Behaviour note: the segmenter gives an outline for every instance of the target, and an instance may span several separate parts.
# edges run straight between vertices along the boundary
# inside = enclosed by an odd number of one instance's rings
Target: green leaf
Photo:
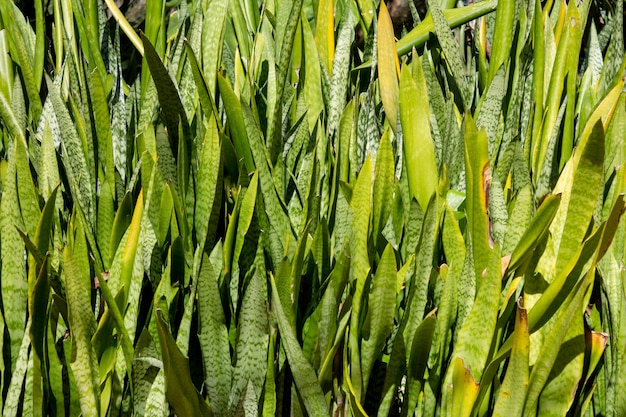
[[[26,322],[27,298],[28,288],[24,256],[24,243],[21,238],[16,227],[23,229],[19,206],[16,179],[16,158],[10,158],[8,162],[2,161],[2,197],[0,201],[0,234],[2,238],[0,249],[1,263],[1,277],[13,277],[9,279],[0,280],[4,310],[4,320],[10,339],[11,363],[13,367],[20,356],[18,354],[24,333],[24,329]]]
[[[283,345],[297,389],[308,415],[318,417],[329,415],[328,414],[326,401],[320,385],[317,380],[314,369],[306,359],[299,344],[294,331],[289,324],[281,303],[276,284],[272,275],[270,273],[270,279],[272,295],[272,310],[277,322]]]
[[[378,22],[377,57],[379,85],[381,98],[386,116],[395,134],[398,112],[398,97],[399,93],[398,80],[399,63],[395,49],[394,30],[392,21],[385,3],[381,1]]]
[[[428,377],[425,373],[427,368],[429,355],[431,351],[433,339],[437,326],[437,319],[434,310],[426,316],[416,329],[412,344],[412,348],[407,365],[407,389],[408,393],[403,408],[407,410],[411,410],[415,409],[420,395],[424,390],[424,380]]]
[[[133,207],[132,204],[132,193],[126,193],[120,203],[114,220],[112,229],[110,232],[110,244],[109,248],[110,254],[115,254],[122,238],[131,223]]]
[[[155,231],[157,236],[158,245],[163,245],[167,238],[168,232],[170,232],[171,221],[174,214],[174,205],[172,193],[169,185],[165,185],[161,197],[161,201],[159,205],[158,227]]]
[[[578,150],[570,162],[573,166],[574,172],[572,177],[562,177],[555,188],[555,192],[563,192],[562,201],[551,229],[555,246],[558,250],[556,259],[554,274],[558,273],[563,265],[569,261],[580,246],[585,236],[596,205],[596,200],[599,195],[603,180],[604,142],[604,131],[601,123],[597,122],[589,138]]]
[[[324,110],[324,103],[322,93],[322,87],[320,63],[322,62],[315,43],[318,33],[324,33],[323,30],[316,30],[316,37],[314,38],[308,19],[301,19],[302,29],[302,35],[304,46],[303,52],[304,54],[304,62],[305,74],[303,90],[307,105],[307,115],[309,131],[313,131],[316,125],[321,112]],[[333,3],[330,1],[320,1],[319,4],[320,9],[324,7],[324,4]],[[317,24],[321,25],[321,18],[318,13]]]
[[[443,264],[440,268],[440,280],[443,280],[443,288],[437,312],[437,327],[435,337],[432,348],[431,362],[434,356],[436,361],[429,371],[429,375],[437,381],[441,381],[441,375],[447,365],[448,355],[452,347],[450,343],[452,336],[451,328],[455,323],[457,311],[457,295],[456,282],[457,278],[460,274],[461,270],[455,271],[452,267],[448,270]]]
[[[461,395],[458,390],[469,390],[475,400],[474,392],[470,383],[458,387],[454,382],[459,376],[459,360],[475,381],[481,381],[485,367],[490,356],[490,349],[495,332],[500,300],[502,271],[499,246],[497,245],[488,257],[486,267],[477,277],[480,282],[476,298],[470,313],[458,334],[452,356],[452,362],[455,363],[454,369],[449,368],[445,379],[444,402]],[[468,405],[473,405],[474,399],[462,406],[465,410]],[[450,384],[454,384],[450,393]],[[481,337],[477,337],[480,333]]]
[[[435,193],[438,180],[434,146],[430,132],[430,112],[428,103],[426,86],[420,60],[416,59],[412,65],[412,74],[408,67],[404,65],[401,72],[400,91],[400,114],[403,136],[404,159],[408,175],[410,196],[418,201],[423,211],[425,211],[432,194]]]
[[[24,141],[26,140],[24,135],[22,126],[20,126],[20,122],[18,118],[11,107],[11,105],[8,100],[3,93],[0,93],[0,115],[10,135],[16,138],[20,141]]]
[[[100,195],[98,201],[97,223],[96,228],[97,240],[102,243],[99,248],[103,260],[104,268],[110,268],[110,258],[111,256],[109,243],[114,220],[114,198],[115,189],[111,189],[109,182],[104,181],[101,185]]]
[[[52,131],[49,125],[46,123],[43,129],[42,136],[40,172],[38,180],[39,193],[44,199],[49,197],[55,186],[60,183],[59,168],[58,169],[57,154],[54,145],[54,141]],[[61,200],[60,195],[57,198],[57,207],[61,207]]]
[[[600,91],[604,92],[612,86],[615,81],[622,77],[624,68],[624,60],[623,56],[624,46],[624,37],[623,30],[624,20],[623,15],[624,11],[622,3],[616,1],[612,21],[614,22],[609,33],[611,38],[605,56],[600,82]],[[607,24],[606,28],[611,27]]]
[[[527,311],[523,306],[523,298],[519,298],[518,302],[511,355],[503,383],[500,387],[494,410],[494,416],[513,417],[522,416],[524,406],[529,382],[529,358],[530,342],[527,315]]]
[[[365,24],[365,28],[368,30],[375,14],[375,3],[371,0],[357,0],[358,7],[361,13],[361,17]]]
[[[465,242],[458,223],[450,206],[446,203],[442,235],[442,240],[446,261],[450,267],[450,269],[460,273],[466,258],[466,249]]]
[[[572,77],[576,77],[575,72],[576,68],[569,65],[570,55],[577,61],[579,54],[572,51],[579,51],[580,43],[580,27],[581,23],[578,9],[575,3],[570,3],[567,9],[566,22],[563,29],[549,80],[549,87],[545,97],[544,118],[540,137],[537,144],[533,144],[533,162],[532,166],[534,174],[540,172],[545,160],[550,137],[556,125],[558,112],[562,102],[563,90],[567,87],[568,99],[575,94],[575,90],[569,87]],[[572,146],[571,137],[574,133],[570,131],[570,138],[564,138],[566,148],[562,152],[570,152]],[[564,163],[568,158],[560,158]]]
[[[211,416],[212,412],[210,408],[196,389],[191,379],[189,368],[189,359],[181,353],[172,336],[167,322],[161,309],[156,309],[155,314],[157,322],[157,326],[165,376],[165,385],[167,398],[175,413],[181,417],[204,416]]]
[[[60,182],[52,191],[47,200],[41,213],[41,215],[38,221],[35,236],[35,243],[40,254],[46,254],[48,251],[52,231],[53,217],[55,213],[56,197],[57,192],[60,186]]]
[[[101,79],[99,72],[96,71],[90,74],[87,72],[88,89],[91,105],[91,117],[93,124],[93,130],[96,132],[94,140],[97,147],[97,151],[100,161],[99,165],[104,173],[104,177],[100,181],[106,181],[110,188],[110,192],[114,195],[115,186],[113,144],[112,143],[113,139],[110,112],[107,104],[106,97],[107,93],[103,84],[106,80]]]
[[[110,59],[114,60],[114,69],[113,73],[114,79],[109,104],[111,108],[111,122],[112,144],[114,166],[124,183],[127,179],[128,162],[130,155],[130,147],[127,138],[128,131],[127,120],[127,116],[129,109],[127,103],[133,103],[124,95],[124,81],[121,66],[119,32],[116,32],[114,47],[116,57]]]
[[[166,417],[167,412],[169,412],[165,393],[166,381],[164,369],[160,369],[152,384],[151,388],[146,401],[145,415],[153,415]]]
[[[536,299],[537,295],[532,293],[534,281],[528,280],[525,286],[525,298],[529,301],[534,301],[533,306],[528,315],[529,326],[531,333],[538,330],[552,318],[570,295],[580,277],[588,266],[588,261],[596,254],[606,227],[606,223],[603,223],[583,244],[569,262],[561,268],[561,272],[556,276],[548,287],[543,290],[538,300]]]
[[[264,386],[262,412],[263,417],[272,417],[276,415],[278,391],[276,381],[276,373],[274,361],[276,356],[277,340],[277,332],[276,327],[273,327],[271,331],[268,352],[268,356],[267,373]]]
[[[99,328],[92,338],[92,342],[96,350],[98,350],[98,343],[99,333],[108,331],[113,328],[109,326],[109,322],[111,321],[119,335],[118,340],[120,341],[125,363],[116,363],[119,372],[132,370],[134,353],[133,342],[130,338],[119,306],[125,307],[123,304],[124,293],[120,290],[115,298],[113,295],[103,272],[96,270],[98,285],[100,289],[102,299],[106,302],[107,308],[100,319]],[[115,275],[119,276],[119,270],[121,262],[122,250],[116,254],[117,259],[113,263],[109,278]],[[133,375],[129,372],[130,383],[133,384]],[[121,240],[125,244],[126,240]],[[102,337],[107,337],[107,334]]]
[[[403,337],[396,337],[394,340],[393,349],[387,367],[387,371],[385,375],[385,379],[381,396],[380,406],[378,410],[378,417],[383,417],[389,415],[392,404],[396,397],[398,388],[405,373],[407,364],[406,353],[406,349]]]
[[[407,304],[407,312],[404,313],[402,335],[406,349],[407,361],[413,349],[414,334],[419,324],[423,321],[425,310],[428,300],[428,290],[430,283],[431,274],[433,269],[433,259],[437,242],[439,223],[439,211],[437,205],[437,198],[434,194],[431,198],[422,222],[421,232],[418,243],[415,248],[411,248],[415,255],[415,270],[411,277],[407,276],[407,282],[410,278]]]
[[[258,401],[262,392],[263,384],[267,370],[267,355],[269,339],[268,332],[267,290],[265,277],[259,269],[257,264],[251,274],[249,282],[244,293],[237,323],[237,338],[235,352],[235,366],[233,371],[232,388],[230,394],[229,405],[231,409],[239,402],[248,382],[252,383]]]
[[[283,262],[278,266],[276,278],[279,279],[279,272],[282,265],[290,266],[290,269],[285,269],[284,282],[278,282],[278,284],[285,285],[285,290],[282,294],[286,295],[286,299],[281,299],[283,306],[290,306],[286,301],[290,301],[291,308],[285,311],[288,318],[295,317],[290,323],[295,328],[295,318],[298,314],[299,298],[301,290],[301,285],[303,273],[305,255],[308,251],[308,239],[310,222],[303,229],[301,234],[302,238],[298,242],[291,263],[287,262]]]
[[[271,225],[277,232],[282,243],[287,239],[294,239],[293,232],[286,209],[283,202],[278,193],[272,178],[272,169],[267,149],[263,143],[261,133],[250,108],[243,101],[241,105],[245,127],[250,142],[250,148],[254,157],[254,161],[257,167],[259,176],[259,183],[268,218]]]
[[[508,212],[506,202],[506,198],[500,181],[496,176],[495,180],[490,183],[488,199],[488,213],[490,222],[492,239],[502,245],[505,237],[505,233],[508,222]]]
[[[234,409],[233,416],[236,417],[254,417],[258,416],[258,405],[256,400],[256,396],[251,382],[248,381],[244,391],[235,410]]]
[[[37,52],[41,52],[42,43],[36,51],[26,50],[30,45],[29,39],[24,37],[32,34],[32,28],[28,27],[30,33],[24,34],[20,27],[20,22],[26,23],[17,5],[12,3],[3,3],[0,7],[0,11],[4,25],[8,25],[6,33],[11,41],[10,45],[12,53],[12,57],[20,67],[21,73],[24,78],[24,84],[28,97],[32,116],[34,121],[37,122],[42,112],[42,105],[38,90],[40,86],[41,82],[38,76],[43,67],[38,61],[43,58],[37,57]],[[38,43],[43,42],[40,35]],[[14,13],[20,13],[19,17]]]
[[[280,32],[280,26],[277,31],[282,38],[279,37],[276,41],[280,49],[277,50],[278,59],[276,71],[276,82],[277,102],[274,103],[273,112],[269,116],[266,143],[271,164],[275,163],[279,153],[282,141],[282,116],[285,93],[288,89],[291,66],[290,63],[293,51],[295,39],[303,5],[303,0],[294,0],[291,2],[289,17],[286,22],[284,32]],[[285,2],[278,6],[280,11],[289,6],[289,3]]]
[[[351,414],[356,417],[367,417],[367,414],[364,409],[363,406],[359,400],[352,383],[349,370],[350,368],[346,356],[346,351],[344,348],[344,358],[342,367],[343,371],[343,375],[347,389],[343,388],[348,392],[349,398],[349,403]]]
[[[355,170],[359,169],[367,156],[371,154],[374,160],[377,153],[377,147],[380,141],[380,135],[377,121],[376,110],[376,104],[372,88],[368,88],[368,92],[360,94],[360,108],[358,112],[356,139],[355,143],[350,145],[351,153],[355,153],[356,159],[350,161],[354,166]]]
[[[236,237],[232,257],[232,265],[226,262],[227,271],[234,267],[235,264],[238,263],[244,246],[245,238],[249,230],[253,220],[258,188],[258,172],[255,172],[246,190],[242,190],[238,197],[242,199],[239,215],[236,225]],[[236,299],[232,301],[236,303]]]
[[[529,185],[524,185],[517,193],[510,203],[510,215],[507,224],[502,251],[503,254],[511,253],[515,247],[520,241],[523,234],[527,231],[532,230],[528,227],[531,221],[532,214],[534,207],[532,200],[531,190]]]
[[[210,93],[205,76],[200,67],[196,56],[190,44],[186,40],[185,44],[188,61],[191,68],[200,102],[204,111],[205,116],[209,117],[212,113],[217,115],[217,109],[213,98],[215,95]],[[218,119],[218,127],[221,132],[224,129]]]
[[[491,170],[489,164],[487,137],[483,130],[478,131],[471,116],[466,112],[465,121],[465,151],[466,185],[467,195],[466,208],[468,223],[468,229],[472,244],[474,269],[477,277],[481,277],[491,257],[493,242],[490,231],[487,200],[491,179]]]
[[[214,117],[209,117],[209,125],[206,131],[200,153],[200,165],[195,186],[195,211],[194,218],[197,243],[202,247],[206,244],[207,237],[214,238],[214,236],[208,235],[209,231],[214,235],[214,230],[217,226],[217,219],[212,219],[212,212],[219,210],[219,206],[221,202],[221,177],[222,163],[220,138]],[[210,246],[214,242],[208,242]]]
[[[94,209],[95,196],[91,186],[92,182],[92,174],[88,167],[88,161],[86,156],[86,152],[80,139],[76,128],[77,124],[73,123],[71,116],[61,96],[59,88],[48,80],[49,95],[60,130],[62,140],[61,145],[62,152],[61,153],[64,171],[68,178],[70,189],[73,199],[81,208],[87,219],[91,219],[91,215]]]
[[[50,279],[48,275],[48,259],[46,258],[36,267],[32,262],[30,267],[33,269],[33,274],[37,268],[37,276],[36,280],[33,284],[32,292],[29,296],[30,305],[29,314],[33,317],[47,317],[50,292]],[[47,254],[48,249],[56,199],[57,186],[53,191],[45,205],[37,226],[37,230],[35,239],[37,248],[39,254]],[[31,337],[33,346],[40,361],[44,359],[44,345],[46,338],[46,333],[48,322],[45,320],[36,320],[31,327]]]
[[[498,127],[502,113],[502,104],[506,89],[511,87],[505,84],[505,76],[504,69],[502,68],[495,73],[493,80],[490,84],[488,89],[483,96],[479,111],[476,120],[476,125],[478,129],[483,129],[486,131],[488,140],[488,153],[490,157],[490,161],[495,162],[499,149],[499,143],[497,143],[497,133]]]
[[[493,35],[493,40],[489,65],[489,74],[487,84],[489,87],[496,74],[501,67],[505,67],[509,58],[517,24],[516,19],[516,1],[512,0],[506,0],[504,1],[499,1],[496,13],[495,27]]]
[[[139,243],[139,238],[141,231],[141,221],[143,213],[143,190],[138,196],[130,225],[127,232],[128,236],[124,247],[119,246],[117,251],[121,251],[121,257],[119,277],[117,283],[112,272],[110,278],[110,284],[116,291],[121,288],[125,291],[124,305],[126,305],[129,295],[130,288],[133,277],[133,271],[135,267],[135,259],[137,255]]]
[[[337,254],[336,263],[328,279],[328,284],[317,307],[305,324],[303,330],[303,351],[308,360],[314,368],[319,369],[317,378],[325,391],[332,382],[331,367],[334,359],[336,350],[339,346],[337,342],[343,339],[343,333],[339,321],[345,321],[343,329],[345,330],[349,316],[343,306],[340,309],[341,298],[349,277],[349,260],[344,252]],[[341,313],[342,317],[337,317]]]
[[[581,17],[578,9],[578,5],[574,3],[569,3],[566,19],[567,42],[568,40],[566,66],[568,74],[566,81],[566,110],[563,122],[561,145],[560,165],[561,169],[570,158],[575,144],[575,121],[581,117],[580,111],[576,109],[576,94],[579,90],[577,77],[577,73],[579,69],[579,55],[583,53],[576,54],[571,51],[581,51],[581,46],[584,29],[586,25],[586,16]],[[581,7],[585,15],[584,7]]]
[[[202,34],[202,52],[201,56],[202,62],[202,68],[205,75],[206,85],[211,96],[215,98],[216,90],[216,79],[218,70],[220,66],[220,61],[223,44],[224,30],[226,19],[228,12],[228,0],[219,0],[211,3],[210,8],[203,4],[205,18],[203,19]],[[204,111],[206,112],[210,111],[208,107]],[[203,106],[207,105],[203,101]]]
[[[570,319],[570,323],[552,367],[548,381],[541,393],[539,400],[538,415],[553,416],[559,416],[567,413],[574,403],[578,386],[581,381],[584,363],[585,349],[583,318],[580,313],[575,314]],[[537,367],[537,362],[541,362],[540,358],[535,364]],[[545,341],[549,343],[550,339]],[[555,345],[551,346],[553,350]]]
[[[64,386],[63,381],[63,365],[62,365],[57,352],[54,347],[55,339],[52,333],[52,326],[47,326],[46,341],[49,354],[48,355],[48,370],[50,389],[50,393],[56,398],[64,398],[63,389]],[[57,411],[57,415],[64,415],[66,407],[64,403],[57,402],[56,405],[55,411]],[[58,318],[58,314],[49,316],[54,319]]]
[[[460,92],[463,104],[466,109],[471,108],[472,96],[472,91],[465,73],[465,65],[460,54],[460,48],[452,34],[451,29],[441,10],[438,0],[429,0],[428,4],[433,21],[436,34],[444,54],[446,63],[453,77],[455,83]]]
[[[381,235],[391,213],[391,207],[390,202],[393,198],[394,188],[394,157],[391,143],[391,139],[388,134],[384,134],[381,139],[376,158],[375,172],[373,190],[372,222],[374,242],[378,243],[381,239]]]
[[[535,9],[534,11],[532,36],[534,48],[533,49],[533,72],[532,87],[533,103],[536,107],[532,124],[532,137],[536,138],[540,135],[540,131],[542,123],[543,111],[539,111],[539,108],[543,109],[545,94],[544,82],[547,77],[545,61],[546,57],[546,50],[547,44],[545,32],[544,17],[540,0],[535,0]]]
[[[15,143],[15,153],[17,176],[17,186],[21,212],[25,228],[30,236],[34,238],[36,231],[36,226],[40,218],[41,211],[39,205],[39,201],[37,193],[30,170],[31,165],[25,143],[18,140]]]
[[[574,317],[579,316],[582,309],[583,297],[587,290],[589,283],[588,279],[583,279],[578,284],[574,290],[571,297],[564,303],[558,314],[555,322],[551,329],[547,334],[540,353],[533,367],[530,377],[527,397],[528,399],[524,410],[524,414],[529,413],[536,408],[539,400],[541,391],[543,390],[560,351]],[[562,395],[567,394],[562,391]]]
[[[375,362],[381,355],[387,339],[391,333],[394,320],[394,311],[390,306],[394,305],[396,293],[395,289],[396,273],[396,265],[394,249],[388,244],[384,251],[377,268],[376,273],[372,281],[372,286],[369,297],[366,325],[364,331],[364,337],[361,344],[361,353],[363,384],[365,391],[370,380],[370,376]]]
[[[331,137],[339,126],[340,118],[345,106],[345,100],[348,84],[350,65],[351,47],[354,35],[351,15],[349,15],[342,20],[339,32],[333,64],[332,77],[330,81],[330,99],[328,105],[328,135]]]
[[[351,354],[351,377],[357,399],[361,396],[363,389],[363,382],[360,376],[361,362],[359,355],[360,350],[358,346],[361,335],[361,328],[360,324],[363,304],[365,304],[364,296],[365,283],[370,272],[370,264],[368,252],[368,239],[370,227],[372,180],[372,168],[371,159],[369,155],[362,167],[353,190],[352,198],[350,203],[354,213],[351,239],[350,244],[352,260],[350,271],[350,280],[355,289],[354,290],[349,339]]]
[[[29,359],[29,348],[31,339],[29,333],[31,322],[29,319],[26,324],[22,339],[18,344],[18,355],[14,364],[12,368],[13,373],[8,387],[8,391],[4,400],[3,416],[18,416],[18,412],[20,405],[20,398],[25,377],[26,377]]]
[[[64,270],[69,318],[69,324],[72,340],[72,345],[75,346],[70,364],[79,394],[81,411],[83,416],[100,416],[98,365],[91,339],[96,329],[96,325],[91,305],[91,284],[81,267],[80,260],[76,257],[73,249],[67,244],[64,250]],[[76,241],[80,240],[82,228],[78,226]]]
[[[512,253],[511,259],[508,268],[511,271],[518,267],[521,263],[531,255],[533,250],[542,240],[546,235],[559,207],[561,200],[561,194],[548,196],[541,205],[529,225],[525,230],[523,234],[520,238]]]
[[[126,330],[131,341],[135,341],[135,336],[137,331],[140,300],[145,270],[150,269],[148,265],[144,266],[144,250],[148,253],[152,252],[154,240],[154,233],[147,216],[143,216],[141,208],[136,207],[131,225],[129,229],[127,244],[122,256],[122,269],[121,280],[125,297],[123,299],[125,303],[124,322]],[[118,366],[118,373],[122,370],[131,371],[122,367],[126,364]],[[143,203],[141,196],[138,200],[138,205]],[[149,197],[146,201],[146,208],[149,208]],[[137,237],[135,235],[136,227],[138,230]]]
[[[179,145],[178,141],[185,138],[178,138],[179,122],[182,123],[184,133],[189,129],[186,113],[180,98],[177,88],[156,51],[146,36],[142,35],[142,40],[144,47],[146,61],[155,84],[161,106],[163,110],[162,113],[167,130],[168,136],[173,154],[178,154]]]
[[[491,0],[478,2],[464,7],[448,9],[442,11],[445,19],[450,28],[456,28],[464,24],[494,11],[498,4],[498,0]],[[410,52],[413,48],[417,48],[424,44],[429,38],[430,34],[435,31],[432,15],[427,15],[420,24],[419,24],[409,33],[398,41],[396,47],[399,55],[404,55]]]
[[[350,316],[351,298],[346,299],[346,303],[341,303],[341,298],[348,280],[349,270],[349,261],[344,254],[338,261],[339,268],[333,270],[330,283],[322,301],[310,320],[320,319],[316,324],[312,324],[308,329],[313,329],[304,333],[305,353],[311,350],[306,344],[317,343],[319,347],[320,361],[313,360],[313,364],[322,363],[317,378],[325,392],[331,389],[333,377],[332,373],[335,357],[339,349],[343,345]]]

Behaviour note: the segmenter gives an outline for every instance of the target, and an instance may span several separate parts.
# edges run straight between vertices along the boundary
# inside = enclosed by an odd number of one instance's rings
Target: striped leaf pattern
[[[626,300],[623,279],[625,186],[624,5],[622,1],[453,1],[215,0],[199,2],[154,0],[137,9],[132,1],[120,9],[114,1],[4,1],[0,2],[0,345],[0,404],[3,415],[272,416],[344,416],[625,415]]]

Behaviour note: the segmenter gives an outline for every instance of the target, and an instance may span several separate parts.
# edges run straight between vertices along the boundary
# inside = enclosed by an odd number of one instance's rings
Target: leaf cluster
[[[112,0],[35,0],[30,11],[22,2],[0,1],[0,406],[4,415],[355,416],[626,415],[626,283],[623,278],[625,227],[620,218],[625,206],[626,111],[623,1],[484,1],[457,7],[455,1],[431,0],[423,20],[411,2],[413,29],[396,39],[398,25],[384,2],[376,0],[182,0],[145,2],[141,34]]]

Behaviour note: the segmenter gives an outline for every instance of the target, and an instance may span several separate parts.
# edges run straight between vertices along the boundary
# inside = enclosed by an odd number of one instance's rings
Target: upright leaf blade
[[[472,378],[476,381],[481,381],[490,353],[491,344],[495,333],[499,304],[499,295],[501,291],[501,282],[502,272],[499,246],[497,245],[488,255],[486,268],[476,277],[481,281],[474,304],[470,313],[459,332],[452,356],[452,362],[461,360],[465,369],[471,373]],[[472,384],[459,386],[450,384],[458,377],[459,365],[455,365],[454,369],[448,369],[444,390],[444,402],[461,395],[459,391],[473,394]],[[467,405],[474,404],[475,396],[470,402],[465,404],[464,409]],[[484,336],[476,337],[477,333]]]
[[[202,248],[205,245],[210,229],[214,229],[218,226],[212,217],[212,213],[219,207],[221,198],[221,185],[220,181],[221,176],[222,162],[221,142],[217,128],[215,119],[211,116],[209,120],[209,125],[206,131],[201,150],[200,159],[200,167],[197,176],[195,197],[196,201],[196,205],[194,218],[197,242]],[[209,242],[210,246],[214,242]]]
[[[437,0],[429,0],[430,12],[432,16],[434,27],[437,37],[445,55],[446,62],[458,89],[459,89],[464,107],[468,110],[471,106],[472,96],[472,90],[465,74],[464,64],[459,51],[459,47],[451,32],[450,27],[442,12]]]
[[[434,146],[430,132],[430,112],[427,97],[426,87],[421,66],[419,59],[414,59],[412,75],[408,66],[404,65],[401,72],[399,104],[400,104],[400,116],[403,134],[404,159],[408,175],[410,195],[418,201],[423,211],[425,211],[432,194],[435,192],[438,181]]]
[[[522,415],[526,397],[526,392],[529,382],[529,354],[530,344],[527,315],[526,309],[523,308],[523,300],[521,297],[518,302],[511,355],[504,381],[500,389],[494,408],[494,416],[518,417]]]
[[[142,39],[145,52],[145,56],[151,75],[154,80],[160,103],[163,109],[162,113],[166,127],[168,128],[168,136],[171,142],[172,153],[176,155],[179,147],[178,140],[179,122],[183,124],[183,131],[186,132],[188,128],[188,123],[187,116],[177,89],[162,61],[157,52],[146,36],[142,35]]]
[[[168,325],[163,315],[163,311],[157,308],[155,315],[163,359],[166,391],[167,399],[177,415],[188,417],[197,416],[208,417],[212,415],[211,410],[202,397],[195,388],[192,382],[189,370],[189,361],[180,351],[170,332]]]
[[[381,97],[387,118],[394,132],[396,131],[396,125],[398,114],[398,97],[399,91],[398,82],[399,64],[395,47],[393,24],[384,0],[380,5],[378,21],[377,57],[379,82]]]
[[[91,340],[96,328],[96,324],[91,306],[91,283],[85,279],[85,274],[75,256],[74,251],[67,244],[64,251],[64,267],[70,330],[75,350],[75,359],[70,364],[73,372],[80,397],[81,412],[85,416],[100,417],[98,368],[97,361]],[[77,233],[81,233],[80,227]]]
[[[395,285],[396,277],[395,254],[391,245],[387,245],[379,263],[377,270],[372,282],[372,287],[369,297],[368,309],[369,335],[362,342],[362,349],[361,354],[363,381],[364,390],[367,387],[374,364],[375,360],[379,357],[392,330],[394,316],[394,312],[391,307],[395,301]]]
[[[235,351],[236,361],[233,373],[233,384],[229,399],[231,409],[238,404],[249,380],[255,391],[257,402],[261,394],[266,373],[267,361],[267,350],[269,341],[268,328],[268,315],[266,303],[267,286],[265,278],[259,270],[255,267],[244,294],[238,319],[237,340]]]
[[[4,321],[10,337],[11,365],[15,366],[22,341],[26,322],[27,296],[28,288],[24,256],[24,243],[21,238],[16,227],[23,230],[19,207],[16,179],[16,161],[14,157],[7,162],[2,161],[2,197],[0,201],[0,233],[2,237],[2,243],[0,247],[1,265],[1,271],[2,277],[11,277],[11,279],[4,279],[0,281],[4,306]]]
[[[299,344],[295,334],[288,321],[282,306],[274,278],[270,274],[270,278],[272,297],[272,309],[277,321],[283,344],[296,386],[308,414],[317,417],[328,416],[326,400],[319,384],[314,370],[310,364],[306,359]]]
[[[489,164],[487,137],[483,130],[478,131],[471,116],[466,113],[465,120],[465,156],[467,200],[466,205],[469,232],[472,243],[474,268],[477,277],[481,277],[491,257],[491,249],[493,243],[490,231],[487,201],[491,179],[491,170]]]

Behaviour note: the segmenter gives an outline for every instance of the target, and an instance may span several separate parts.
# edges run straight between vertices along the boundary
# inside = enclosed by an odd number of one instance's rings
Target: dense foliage
[[[626,415],[626,225],[620,221],[626,189],[626,105],[623,1],[488,0],[467,5],[450,0],[408,3],[373,0],[148,0],[131,25],[112,0],[42,0],[16,2],[1,0],[0,5],[0,384],[3,415],[292,416],[511,416]],[[398,17],[398,7],[405,7],[414,28],[408,32]]]

